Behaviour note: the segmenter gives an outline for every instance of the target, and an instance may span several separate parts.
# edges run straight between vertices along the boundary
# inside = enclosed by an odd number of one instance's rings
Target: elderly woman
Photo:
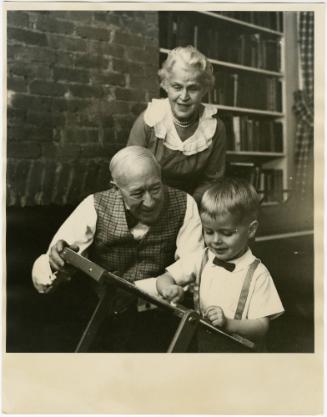
[[[143,113],[136,120],[131,130],[127,145],[138,145],[146,147],[152,151],[162,168],[162,177],[164,182],[173,187],[181,189],[191,194],[199,202],[204,191],[211,183],[224,174],[225,164],[225,128],[218,116],[216,107],[209,104],[202,104],[202,99],[214,84],[213,67],[205,56],[192,46],[178,47],[171,51],[158,73],[161,79],[161,86],[166,92],[168,97],[164,99],[154,99]]]

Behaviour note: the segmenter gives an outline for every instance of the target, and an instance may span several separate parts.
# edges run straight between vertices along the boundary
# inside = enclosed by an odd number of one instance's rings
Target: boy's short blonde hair
[[[200,215],[205,214],[212,218],[215,218],[222,214],[229,213],[238,217],[239,221],[249,220],[252,221],[257,219],[258,215],[260,200],[255,188],[247,181],[239,178],[229,178],[225,177],[218,180],[203,194],[200,205]]]

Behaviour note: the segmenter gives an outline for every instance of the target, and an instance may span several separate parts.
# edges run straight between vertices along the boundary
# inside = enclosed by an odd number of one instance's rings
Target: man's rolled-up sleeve
[[[159,297],[159,295],[156,286],[156,278],[148,278],[144,279],[135,281],[135,286],[141,290],[155,297]]]
[[[175,260],[186,256],[188,257],[191,253],[196,253],[204,248],[204,245],[202,231],[202,226],[196,202],[190,195],[187,195],[187,199],[186,210],[183,224],[179,231],[176,241],[176,245]]]
[[[194,283],[196,278],[199,273],[203,252],[203,249],[201,249],[196,252],[190,253],[188,255],[184,254],[182,258],[179,259],[175,262],[166,268],[166,270],[173,278],[177,285],[185,286],[189,284]]]
[[[46,293],[50,291],[57,278],[57,274],[52,272],[49,262],[49,255],[51,247],[59,240],[65,240],[69,245],[76,244],[79,248],[78,253],[85,254],[87,250],[93,241],[96,227],[97,215],[94,206],[93,194],[84,199],[71,214],[61,226],[53,238],[50,244],[46,254],[42,254],[34,263],[32,270],[32,280],[35,287],[40,293]]]

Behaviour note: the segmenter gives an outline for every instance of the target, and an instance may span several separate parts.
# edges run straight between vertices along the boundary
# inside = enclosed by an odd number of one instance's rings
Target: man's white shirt
[[[57,277],[52,271],[49,262],[49,252],[51,247],[59,240],[64,240],[70,245],[74,244],[78,246],[80,254],[87,255],[87,250],[93,242],[95,234],[97,221],[97,214],[94,204],[94,197],[93,194],[84,199],[71,214],[62,225],[54,236],[46,253],[41,255],[34,263],[32,271],[32,278],[35,286],[39,292],[47,292]],[[176,245],[175,260],[187,256],[191,253],[201,250],[204,247],[202,235],[202,226],[195,200],[187,193],[187,201],[185,214],[183,223],[178,233],[176,240]],[[135,240],[140,240],[149,232],[149,226],[139,223],[130,230]]]

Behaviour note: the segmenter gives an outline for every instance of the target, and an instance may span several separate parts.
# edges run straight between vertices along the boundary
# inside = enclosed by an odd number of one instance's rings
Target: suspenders
[[[247,272],[241,291],[234,319],[240,320],[242,317],[249,292],[250,287],[254,273],[261,260],[255,259],[250,265]],[[194,307],[197,312],[201,315],[200,306],[200,285],[202,273],[205,266],[208,261],[208,250],[205,250],[204,256],[203,256],[200,268],[199,273],[196,278],[196,281],[194,285]]]
[[[200,303],[200,298],[199,300],[200,292],[200,286],[202,273],[205,266],[208,261],[208,252],[207,248],[204,252],[204,255],[202,259],[200,269],[198,275],[196,276],[196,280],[194,286],[194,293],[193,297],[194,301],[194,308],[198,314],[201,314]]]
[[[234,318],[234,319],[241,320],[245,306],[247,300],[251,282],[255,271],[260,262],[258,259],[255,259],[250,265],[242,287],[241,293],[239,299],[238,304]]]

